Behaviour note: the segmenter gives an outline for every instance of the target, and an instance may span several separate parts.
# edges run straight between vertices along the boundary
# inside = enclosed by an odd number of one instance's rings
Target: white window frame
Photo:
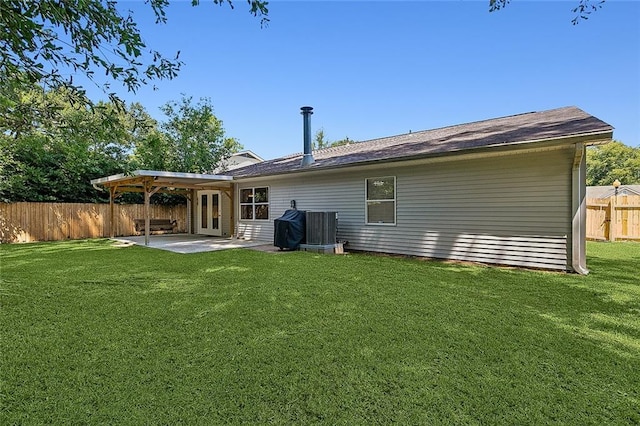
[[[394,174],[394,176],[387,176],[369,177],[364,179],[364,191],[365,225],[370,226],[396,226],[397,220],[397,178]],[[393,178],[393,185],[394,195],[393,199],[373,200],[368,199],[368,192],[367,181],[371,180],[380,179],[387,179],[389,178]],[[370,202],[393,202],[394,210],[394,219],[393,223],[389,223],[369,222],[368,213],[368,207]]]
[[[256,186],[254,187],[244,187],[239,189],[238,194],[238,207],[239,205],[238,216],[240,221],[258,221],[262,222],[270,220],[271,210],[270,205],[271,191],[269,186]],[[253,195],[251,200],[255,200],[255,190],[259,188],[267,188],[267,202],[256,203],[253,201],[250,203],[242,203],[242,191],[250,189]],[[256,219],[256,206],[260,205],[268,205],[269,215],[266,219]],[[252,214],[252,219],[242,219],[242,206],[252,206],[253,216]]]

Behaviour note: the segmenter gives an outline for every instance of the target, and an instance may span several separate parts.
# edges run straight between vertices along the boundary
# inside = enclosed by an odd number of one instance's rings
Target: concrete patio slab
[[[254,248],[263,251],[277,251],[277,248],[265,241],[253,241],[224,237],[213,237],[200,235],[186,234],[164,234],[162,235],[152,235],[149,239],[149,247],[185,254],[213,251],[238,248]],[[144,246],[144,236],[131,236],[114,238],[118,243],[128,245],[137,245]]]

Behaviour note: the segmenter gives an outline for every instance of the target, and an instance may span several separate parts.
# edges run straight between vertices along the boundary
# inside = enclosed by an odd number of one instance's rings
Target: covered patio
[[[192,234],[213,229],[221,230],[223,226],[227,228],[230,236],[234,236],[234,209],[230,208],[223,218],[220,213],[222,201],[219,197],[223,196],[228,199],[228,205],[233,206],[234,190],[231,176],[144,170],[137,170],[128,174],[119,174],[90,180],[95,189],[109,190],[109,232],[110,238],[114,238],[115,221],[114,204],[117,197],[126,192],[140,193],[144,194],[144,229],[144,245],[150,246],[150,197],[157,193],[171,193],[185,196],[187,201],[187,226],[188,234]],[[200,212],[201,216],[194,215],[194,202],[196,201],[197,191],[206,191]],[[193,223],[196,216],[200,218],[205,218],[206,222],[201,226]],[[154,235],[154,240],[161,237]],[[160,239],[157,244],[162,244]]]

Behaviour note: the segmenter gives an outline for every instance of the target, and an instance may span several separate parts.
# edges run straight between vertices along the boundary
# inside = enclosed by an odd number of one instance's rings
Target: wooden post
[[[161,187],[159,186],[154,189],[153,185],[154,181],[153,179],[144,181],[145,202],[144,206],[145,220],[145,246],[149,246],[150,224],[150,197],[160,191]]]
[[[616,241],[617,227],[617,218],[616,207],[617,195],[613,195],[610,200],[610,210],[609,233],[609,241]]]
[[[114,186],[109,188],[109,196],[110,194],[109,201],[110,207],[109,212],[110,210],[109,219],[109,236],[110,238],[114,238],[115,234],[114,223],[114,201],[116,189],[116,186]]]
[[[144,187],[144,204],[145,226],[145,246],[149,246],[150,219],[150,194],[151,186],[149,182],[145,180]]]
[[[193,190],[189,190],[189,191],[186,195],[187,202],[186,209],[187,207],[186,224],[186,231],[188,234],[192,234],[191,221],[192,223],[192,198]]]

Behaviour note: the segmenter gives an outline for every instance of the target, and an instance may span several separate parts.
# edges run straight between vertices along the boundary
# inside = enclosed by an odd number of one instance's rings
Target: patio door
[[[199,191],[198,194],[197,233],[202,234],[216,236],[222,236],[221,209],[221,195],[220,191]]]

